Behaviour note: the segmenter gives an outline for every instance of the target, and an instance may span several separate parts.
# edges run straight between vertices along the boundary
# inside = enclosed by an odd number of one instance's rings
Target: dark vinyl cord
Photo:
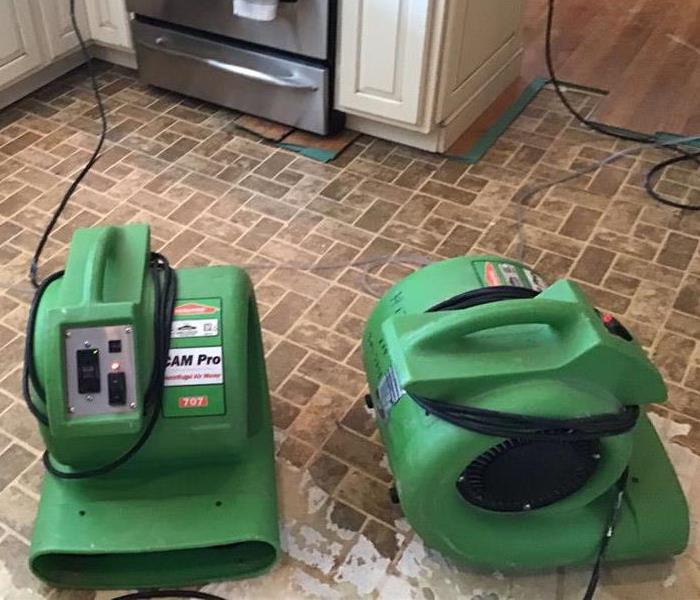
[[[75,480],[98,476],[112,471],[125,463],[143,447],[153,431],[160,415],[165,370],[169,349],[171,327],[174,307],[177,296],[177,277],[166,258],[157,253],[151,253],[148,267],[152,277],[154,289],[154,343],[155,353],[153,367],[144,402],[144,413],[148,415],[146,426],[134,445],[118,458],[110,463],[97,468],[82,471],[66,472],[55,467],[47,450],[41,458],[47,471],[58,478]],[[83,54],[97,106],[101,123],[101,130],[97,144],[90,158],[72,182],[54,211],[41,236],[30,264],[29,279],[36,290],[28,315],[22,379],[22,391],[28,408],[38,422],[49,427],[49,417],[34,403],[31,390],[43,402],[45,391],[38,376],[34,359],[34,332],[39,304],[49,286],[64,275],[64,271],[53,273],[40,282],[37,277],[40,257],[51,234],[72,196],[99,157],[107,135],[108,124],[104,106],[88,49],[77,23],[74,0],[69,0],[71,23]],[[156,590],[136,592],[120,596],[114,600],[130,600],[171,597],[210,600],[226,600],[219,596],[205,592],[180,590]]]
[[[147,590],[129,593],[112,598],[112,600],[143,600],[157,598],[180,598],[202,600],[226,600],[223,597],[209,593],[200,591],[195,591],[167,589],[161,590]]]
[[[596,557],[586,590],[582,600],[593,600],[599,581],[602,562],[605,553],[614,533],[622,506],[627,483],[629,476],[629,470],[627,467],[623,472],[617,482],[617,492],[614,504],[609,514],[608,520],[600,542]]]
[[[146,426],[134,445],[122,455],[108,464],[90,470],[65,472],[54,466],[47,450],[42,457],[45,468],[54,476],[65,479],[81,479],[98,476],[110,472],[125,463],[147,442],[159,417],[165,369],[169,350],[172,317],[177,294],[177,277],[164,256],[151,252],[149,265],[154,287],[154,340],[155,356],[149,384],[144,397],[144,412],[148,415]],[[34,357],[34,333],[38,306],[49,285],[64,275],[63,271],[52,274],[39,284],[37,280],[38,263],[45,244],[72,195],[98,158],[107,133],[107,121],[99,88],[91,63],[91,58],[77,23],[75,11],[75,0],[69,0],[71,22],[83,52],[102,123],[102,133],[93,154],[67,190],[48,223],[37,246],[30,268],[30,279],[37,290],[32,301],[28,317],[22,379],[22,390],[25,401],[30,411],[42,425],[49,427],[48,415],[41,411],[32,398],[31,388],[45,406],[45,392],[37,375]]]
[[[56,477],[73,480],[91,478],[109,473],[125,463],[137,453],[146,443],[154,429],[159,416],[164,384],[164,376],[169,348],[173,312],[177,295],[176,274],[163,256],[157,253],[152,253],[149,267],[154,285],[154,343],[155,353],[150,381],[144,397],[144,413],[148,415],[146,425],[138,439],[129,449],[116,459],[105,465],[87,470],[66,472],[59,469],[53,465],[49,454],[46,450],[41,458],[47,471]],[[35,394],[40,397],[38,383],[33,365],[33,357],[24,363],[28,378],[35,387]],[[33,414],[38,410],[30,396],[24,397]],[[35,314],[41,295],[37,293],[30,312]],[[32,329],[27,331],[27,339],[31,339],[34,334],[33,328],[35,320],[33,317],[30,322]]]
[[[565,419],[542,417],[503,412],[456,404],[429,398],[406,390],[405,394],[430,415],[458,427],[483,435],[512,439],[573,442],[581,440],[594,440],[604,437],[623,434],[632,430],[636,425],[640,411],[638,406],[623,406],[619,412],[592,416]],[[455,295],[427,309],[426,313],[468,309],[485,304],[507,300],[532,300],[540,294],[536,290],[514,286],[494,286],[469,291]],[[616,499],[611,509],[595,555],[594,564],[583,600],[593,600],[599,581],[603,558],[613,535],[624,497],[628,473],[627,468],[618,481]]]
[[[458,405],[432,399],[407,391],[407,395],[427,413],[459,427],[484,435],[496,437],[538,440],[578,441],[623,434],[633,429],[636,424],[639,412],[639,406],[624,406],[620,412],[593,416],[566,419],[539,417],[490,410],[462,405]]]
[[[52,215],[37,245],[30,266],[30,280],[34,288],[39,288],[38,276],[39,260],[45,246],[56,224],[73,194],[98,159],[106,138],[108,127],[106,114],[88,49],[77,23],[75,11],[75,0],[70,0],[70,16],[73,30],[77,38],[85,60],[98,110],[101,123],[101,130],[98,142],[90,158],[68,188]]]
[[[573,107],[563,91],[560,80],[557,78],[553,61],[552,48],[552,35],[555,6],[555,0],[548,0],[548,7],[545,36],[545,56],[549,78],[559,99],[563,105],[576,120],[590,129],[607,136],[631,142],[653,145],[657,143],[656,138],[651,135],[623,131],[588,119]],[[668,198],[656,191],[655,187],[659,177],[665,168],[674,164],[686,161],[693,161],[700,166],[700,151],[694,152],[689,152],[677,145],[666,145],[671,149],[680,154],[679,155],[658,163],[648,170],[645,176],[644,186],[647,193],[658,202],[670,207],[696,211],[700,209],[700,205],[684,204]]]

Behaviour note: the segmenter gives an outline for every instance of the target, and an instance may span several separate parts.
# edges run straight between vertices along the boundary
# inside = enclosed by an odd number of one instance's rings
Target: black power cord
[[[69,200],[87,174],[98,159],[106,138],[108,127],[107,118],[95,74],[92,65],[92,60],[83,37],[77,23],[75,11],[75,0],[70,0],[70,16],[73,30],[77,38],[85,60],[98,110],[101,123],[101,130],[98,142],[90,158],[70,185],[56,208],[43,232],[35,250],[30,267],[30,281],[35,288],[39,288],[38,275],[39,260],[48,239]]]
[[[110,472],[124,464],[140,450],[149,438],[159,417],[163,391],[164,376],[169,349],[173,312],[177,294],[176,274],[162,255],[152,252],[149,268],[152,275],[154,290],[154,341],[155,355],[149,384],[145,394],[144,413],[148,415],[146,425],[136,442],[122,455],[110,463],[93,469],[69,472],[60,470],[53,465],[49,453],[45,451],[42,458],[46,470],[55,476],[64,479],[82,479],[99,476]],[[25,358],[25,381],[30,380],[37,396],[44,402],[40,394],[41,387],[36,374],[31,347],[28,358]],[[32,304],[28,321],[27,340],[33,339],[36,311],[45,287],[43,283]],[[39,411],[28,392],[25,399],[32,413],[36,415]],[[40,421],[48,426],[45,414],[41,413]],[[60,273],[49,278],[52,282],[59,277]]]
[[[617,492],[614,504],[609,514],[607,523],[600,542],[590,579],[582,600],[593,600],[599,581],[602,562],[605,553],[614,533],[618,518],[621,510],[630,470],[626,468],[617,482]]]
[[[572,106],[562,89],[560,80],[556,77],[552,53],[552,35],[554,16],[555,0],[548,0],[548,8],[545,35],[545,56],[549,78],[560,101],[572,116],[583,125],[601,134],[626,141],[654,145],[658,142],[655,137],[651,135],[623,131],[588,119]],[[684,204],[663,196],[654,189],[658,178],[665,168],[671,165],[686,161],[693,161],[700,165],[700,151],[694,152],[688,152],[678,145],[664,145],[681,155],[674,157],[656,164],[646,173],[644,185],[647,192],[650,196],[659,202],[670,207],[688,210],[700,210],[700,205]]]
[[[140,591],[126,594],[115,597],[111,600],[143,600],[155,598],[179,598],[203,600],[226,600],[223,597],[209,593],[200,591],[174,590],[165,590]]]
[[[44,452],[42,459],[45,467],[53,476],[64,479],[81,479],[98,476],[112,471],[125,463],[139,451],[149,438],[154,429],[160,414],[165,371],[169,350],[172,321],[177,292],[177,277],[166,258],[157,253],[151,253],[149,266],[154,288],[154,340],[155,356],[150,380],[145,396],[144,411],[148,416],[146,426],[134,445],[122,455],[110,463],[97,468],[83,471],[64,472],[53,465],[48,451]],[[71,184],[53,213],[40,239],[30,265],[29,278],[36,290],[28,316],[22,380],[23,395],[29,410],[43,426],[50,427],[48,416],[33,402],[31,388],[44,405],[45,391],[37,375],[34,357],[34,337],[37,313],[41,299],[49,286],[64,275],[64,271],[57,272],[38,282],[39,259],[51,233],[73,194],[99,157],[107,135],[108,125],[103,103],[86,44],[77,23],[75,11],[75,0],[69,0],[71,22],[85,59],[101,122],[101,132],[98,143],[89,160]],[[198,591],[172,590],[154,590],[137,592],[119,596],[113,600],[134,600],[171,597],[210,600],[226,600],[220,596]]]
[[[422,408],[426,413],[458,427],[484,435],[509,439],[573,442],[623,434],[632,430],[636,425],[639,414],[639,406],[623,406],[619,412],[571,419],[539,417],[483,409],[431,399],[405,390],[406,395]],[[539,291],[515,286],[491,286],[458,294],[430,307],[426,312],[462,310],[494,302],[517,299],[533,299],[539,295]],[[583,600],[593,600],[599,580],[603,558],[613,534],[622,505],[629,469],[625,469],[617,484],[618,491],[615,502],[609,514],[596,554],[593,568]],[[616,324],[626,332],[620,323]],[[629,339],[617,332],[625,339]]]
[[[636,424],[639,412],[639,406],[624,406],[620,412],[586,417],[565,419],[529,416],[454,404],[427,398],[407,391],[407,395],[429,414],[454,425],[484,435],[498,437],[537,440],[578,441],[623,434],[633,429]]]
[[[101,475],[110,472],[125,463],[147,442],[159,417],[165,369],[169,350],[172,318],[177,294],[177,276],[165,257],[156,253],[151,253],[149,265],[154,287],[154,339],[155,357],[149,385],[145,395],[144,410],[148,416],[146,426],[134,445],[116,460],[97,468],[81,471],[65,472],[55,467],[47,450],[42,457],[45,468],[54,476],[65,479],[82,479]],[[45,392],[37,374],[34,358],[34,336],[38,306],[48,286],[64,275],[63,271],[52,274],[39,284],[37,278],[38,262],[46,242],[71,197],[96,161],[106,138],[108,125],[98,84],[91,63],[91,57],[77,23],[75,11],[75,0],[69,0],[71,23],[85,58],[102,125],[102,132],[93,154],[70,186],[55,210],[40,239],[30,266],[30,280],[37,289],[30,308],[27,325],[22,382],[22,390],[25,401],[30,411],[43,426],[50,427],[48,416],[33,402],[31,388],[40,401],[45,405]]]

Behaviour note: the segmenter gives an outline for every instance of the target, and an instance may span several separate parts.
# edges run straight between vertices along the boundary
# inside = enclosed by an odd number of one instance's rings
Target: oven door
[[[330,110],[330,79],[328,67],[292,60],[218,41],[142,22],[137,19],[131,22],[141,79],[151,84],[316,133],[327,134],[336,128]]]
[[[182,26],[228,37],[321,60],[329,59],[329,36],[331,3],[336,0],[296,0],[292,2],[280,2],[276,19],[268,22],[261,22],[233,16],[233,0],[127,0],[127,9],[135,14]]]

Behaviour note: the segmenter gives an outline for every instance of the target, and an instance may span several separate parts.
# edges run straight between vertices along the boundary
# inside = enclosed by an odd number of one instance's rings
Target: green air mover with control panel
[[[260,330],[251,281],[241,269],[225,266],[171,270],[163,258],[149,253],[149,232],[145,224],[77,230],[72,240],[66,270],[48,279],[39,290],[29,318],[25,390],[45,441],[47,469],[32,541],[30,567],[37,576],[55,586],[79,588],[149,587],[188,585],[260,574],[271,567],[279,551],[272,432]]]
[[[640,405],[665,400],[666,393],[662,378],[633,338],[617,320],[594,309],[574,283],[560,280],[547,288],[539,276],[515,261],[490,256],[457,258],[430,265],[408,276],[386,293],[370,317],[363,340],[364,363],[371,393],[367,400],[373,406],[395,480],[398,499],[407,518],[426,544],[457,560],[490,568],[527,569],[593,563],[605,552],[606,560],[651,559],[681,552],[688,540],[688,511],[681,488],[660,441]]]

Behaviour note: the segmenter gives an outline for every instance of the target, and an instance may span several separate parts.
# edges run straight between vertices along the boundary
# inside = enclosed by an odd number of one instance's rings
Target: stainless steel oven
[[[332,109],[336,10],[337,0],[293,0],[280,3],[277,16],[273,21],[263,22],[233,16],[233,0],[127,0],[127,8],[134,14],[131,23],[141,80],[151,84],[320,134],[330,134],[342,126],[342,115]]]

